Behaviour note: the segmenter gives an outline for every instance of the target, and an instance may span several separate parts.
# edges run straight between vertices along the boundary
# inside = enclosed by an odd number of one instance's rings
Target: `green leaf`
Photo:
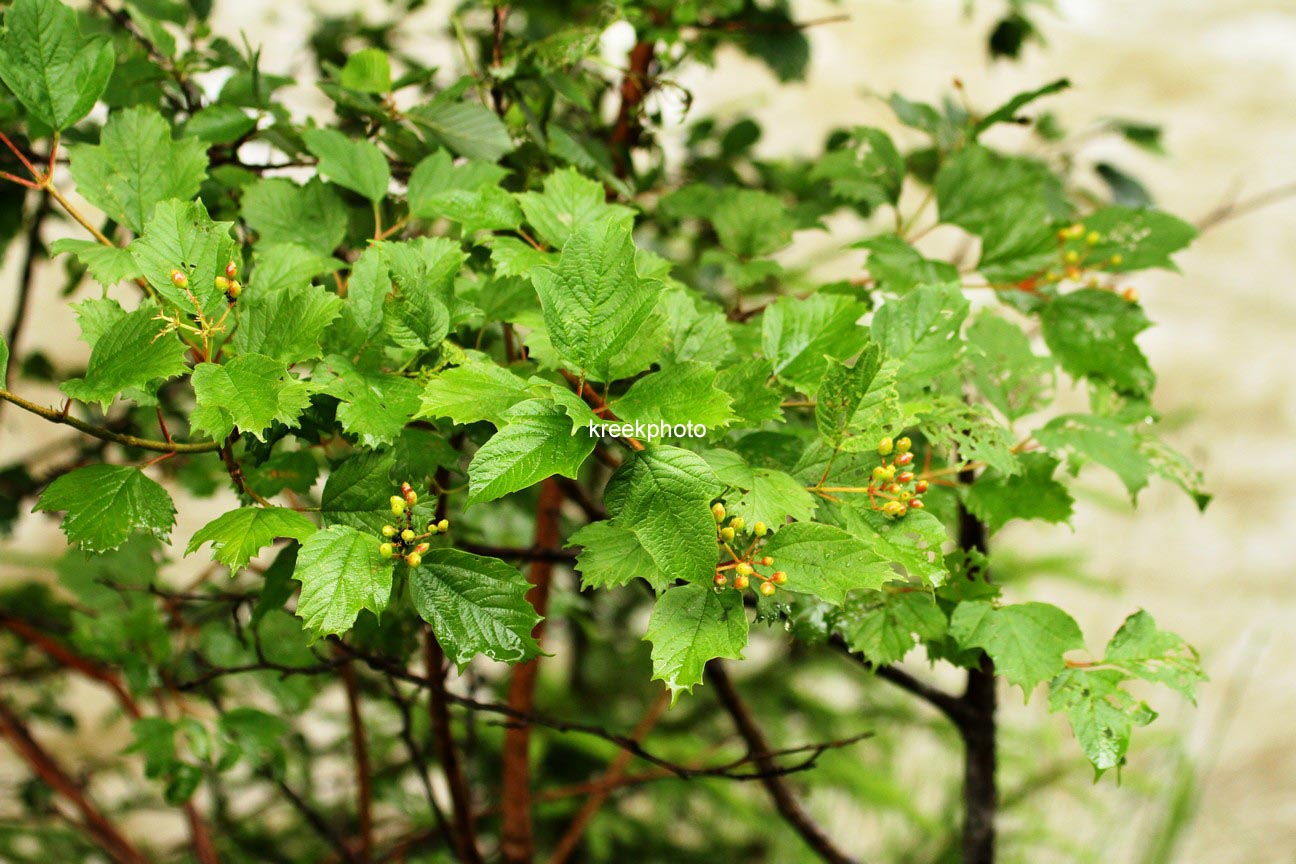
[[[1017,111],[1040,98],[1065,90],[1071,86],[1070,80],[1063,78],[1049,83],[1039,88],[1017,94],[1005,103],[978,120],[974,126],[973,133],[974,138],[996,124],[1013,121],[1017,116]]]
[[[565,243],[556,268],[536,270],[531,277],[540,297],[549,338],[560,355],[595,380],[608,380],[609,369],[648,318],[657,300],[658,283],[641,278],[636,271],[634,249],[628,225],[611,219],[583,226]]]
[[[291,428],[295,426],[297,418],[308,405],[315,385],[292,378],[284,361],[256,354],[244,354],[222,364],[202,363],[193,369],[192,380],[197,406],[190,416],[194,428],[205,432],[218,441],[226,439],[235,428],[264,441],[264,433],[275,421]]]
[[[44,490],[33,511],[67,511],[61,526],[70,543],[78,544],[85,552],[100,553],[117,548],[127,541],[135,530],[144,529],[160,540],[166,540],[175,521],[175,507],[165,489],[135,467],[103,464],[96,464],[76,469],[58,478]]]
[[[319,376],[320,370],[332,374],[332,379],[326,382],[324,392],[342,401],[337,412],[338,419],[347,433],[358,437],[365,446],[372,447],[392,443],[419,410],[420,391],[417,382],[399,375],[359,369],[344,357],[329,354],[317,368],[317,380],[325,380],[327,376]]]
[[[87,39],[82,36],[76,12],[56,0],[13,0],[4,17],[4,28],[0,35],[0,78],[33,117],[54,131],[67,129],[87,114],[106,88],[115,65],[115,53],[110,41],[102,37]]]
[[[191,200],[196,196],[206,175],[208,161],[204,142],[193,138],[172,139],[171,127],[159,113],[151,108],[137,107],[115,112],[103,128],[98,145],[81,144],[69,146],[70,170],[80,195],[113,219],[140,235],[157,203],[169,199]]]
[[[1025,453],[1018,456],[1022,471],[1008,477],[994,471],[984,472],[966,493],[965,502],[970,512],[985,523],[990,532],[995,532],[1014,519],[1034,519],[1054,523],[1068,522],[1072,514],[1073,499],[1065,486],[1054,479],[1054,474],[1059,464],[1058,460],[1044,453]]]
[[[840,528],[820,523],[798,522],[778,529],[764,547],[764,553],[774,558],[774,566],[788,574],[786,590],[811,594],[833,605],[841,605],[849,591],[877,588],[896,576],[888,564],[874,555],[863,542]]]
[[[717,207],[710,217],[722,247],[742,259],[748,259],[770,254],[790,244],[793,231],[797,226],[796,222],[785,203],[778,197],[760,190],[744,189],[730,189],[720,197]]]
[[[1102,268],[1111,272],[1127,272],[1151,268],[1161,268],[1178,272],[1169,255],[1188,246],[1197,236],[1198,230],[1187,222],[1161,211],[1115,206],[1100,208],[1083,219],[1086,232],[1097,232],[1100,241],[1089,248],[1086,260],[1102,262]],[[1114,255],[1120,255],[1120,264],[1111,261]]]
[[[8,379],[8,364],[10,357],[10,352],[7,343],[2,335],[0,335],[0,385],[3,385]]]
[[[1145,357],[1135,342],[1135,336],[1151,325],[1141,308],[1110,291],[1095,289],[1083,289],[1056,298],[1046,305],[1040,315],[1044,338],[1050,350],[1067,373],[1077,378],[1086,377],[1107,383],[1122,393],[1145,397],[1153,388],[1155,377]]]
[[[339,75],[339,82],[343,87],[360,92],[376,94],[389,93],[392,89],[392,74],[387,53],[380,48],[365,48],[348,56],[346,62]]]
[[[411,214],[420,218],[434,218],[444,215],[455,193],[473,193],[489,188],[498,188],[499,183],[509,174],[507,169],[491,163],[470,160],[457,165],[446,150],[438,150],[417,164],[408,182],[407,201]]]
[[[261,243],[253,252],[253,267],[248,283],[249,290],[239,302],[245,305],[249,299],[291,288],[301,288],[311,285],[316,277],[332,274],[344,266],[342,262],[297,244],[288,243],[276,244]]]
[[[435,549],[424,556],[421,567],[411,569],[409,585],[411,598],[420,616],[428,622],[448,657],[461,667],[479,653],[501,662],[520,663],[542,653],[531,631],[542,620],[526,599],[529,583],[519,571],[499,560],[450,549]]]
[[[785,296],[767,308],[762,317],[762,344],[765,356],[772,362],[774,373],[782,380],[804,392],[813,392],[828,368],[827,356],[842,361],[863,349],[868,344],[868,330],[858,325],[858,320],[868,311],[864,305],[841,295],[816,294],[804,299]]]
[[[434,238],[423,237],[409,242],[384,244],[382,249],[396,287],[388,306],[388,323],[416,340],[412,347],[436,348],[449,331],[451,324],[450,310],[454,304],[453,283],[466,258],[458,243],[442,237]],[[403,345],[409,339],[401,339]]]
[[[1050,683],[1049,706],[1051,711],[1065,711],[1081,748],[1099,775],[1124,763],[1134,728],[1147,725],[1158,715],[1143,702],[1136,699],[1119,686],[1126,676],[1121,670],[1095,669],[1076,669],[1063,671]]]
[[[948,625],[947,617],[930,593],[909,589],[900,591],[861,592],[851,596],[844,605],[837,626],[850,649],[862,653],[873,666],[887,665],[901,661],[919,640],[934,641],[945,637]]]
[[[1003,156],[976,144],[957,151],[942,167],[935,180],[935,189],[941,221],[957,225],[981,238],[981,254],[977,269],[992,283],[1016,282],[1046,269],[1058,259],[1053,220],[1067,215],[1059,183],[1044,163],[1025,158]]]
[[[986,310],[979,315],[967,332],[968,347],[965,356],[978,392],[1008,420],[1015,420],[1042,407],[1050,393],[1052,365],[1048,358],[1034,355],[1029,339],[1020,327]]]
[[[516,195],[528,223],[535,229],[541,240],[556,248],[562,248],[572,236],[583,231],[598,222],[609,221],[625,227],[628,235],[634,212],[621,205],[607,204],[604,186],[573,169],[563,169],[546,177],[542,193],[528,192]]]
[[[526,385],[522,379],[493,362],[473,362],[445,370],[429,380],[422,394],[422,405],[417,417],[447,417],[457,424],[467,424],[485,420],[502,429],[505,423],[505,412],[527,398]]]
[[[585,429],[573,430],[572,420],[562,408],[552,401],[532,399],[520,403],[506,411],[503,417],[505,425],[476,452],[468,470],[470,482],[468,505],[489,501],[528,487],[555,474],[571,478],[577,477],[581,465],[594,449],[595,441]]]
[[[988,409],[951,396],[936,396],[918,412],[921,419],[919,427],[934,449],[957,451],[960,460],[982,462],[992,469],[1003,474],[1015,474],[1019,469],[1018,457],[1013,451],[1014,443],[1008,429],[995,420]]]
[[[193,535],[186,549],[185,555],[193,553],[205,543],[212,542],[212,559],[230,567],[231,576],[246,567],[249,560],[259,554],[262,549],[281,537],[304,541],[316,532],[316,526],[302,514],[289,509],[277,507],[243,507],[223,514],[200,529]]]
[[[220,103],[207,106],[198,111],[184,124],[183,131],[185,136],[193,138],[208,145],[231,144],[241,139],[256,128],[256,119],[235,106]]]
[[[1175,633],[1158,629],[1153,616],[1141,610],[1127,618],[1108,644],[1102,665],[1118,667],[1132,676],[1170,687],[1195,703],[1196,684],[1207,679],[1196,650]]]
[[[865,266],[879,289],[897,294],[905,294],[920,284],[939,284],[957,281],[959,277],[957,268],[947,262],[927,259],[913,246],[893,233],[872,238],[853,244],[855,248],[864,248],[870,252]]]
[[[888,565],[898,565],[914,579],[935,586],[943,585],[948,575],[942,547],[949,538],[942,522],[929,512],[913,509],[900,519],[893,519],[879,512],[862,507],[845,510],[846,529],[869,548],[874,557]]]
[[[130,388],[145,388],[153,381],[170,378],[188,371],[185,361],[186,347],[173,333],[165,333],[165,324],[156,319],[157,307],[148,304],[118,319],[107,328],[95,343],[90,356],[85,377],[66,380],[59,388],[69,397],[85,402],[97,402],[105,409],[119,393]]]
[[[898,394],[891,386],[873,387],[881,366],[881,350],[876,344],[870,344],[851,367],[834,360],[828,360],[828,370],[815,400],[815,422],[821,437],[834,448],[840,448],[847,437],[861,437],[868,448],[874,447],[886,431],[901,419]]]
[[[603,498],[615,525],[626,528],[634,533],[666,579],[710,585],[717,560],[714,519],[709,506],[722,489],[712,470],[702,458],[693,452],[665,445],[654,445],[627,458],[609,482]]]
[[[729,511],[734,515],[743,517],[749,526],[759,521],[769,526],[783,525],[788,519],[804,522],[811,520],[817,508],[817,500],[800,482],[785,472],[766,468],[756,468],[751,471],[750,479],[741,485],[743,490],[737,498],[726,502]]]
[[[809,174],[811,180],[827,180],[836,197],[865,205],[871,209],[886,204],[895,204],[899,197],[905,173],[904,161],[888,134],[878,129],[866,127],[856,127],[836,150],[827,153],[815,163]]]
[[[950,634],[962,647],[982,647],[994,662],[997,673],[1022,688],[1026,698],[1039,683],[1050,679],[1066,670],[1064,655],[1067,651],[1084,648],[1081,631],[1070,615],[1052,604],[1034,602],[996,607],[988,601],[965,601],[956,607],[950,619]]]
[[[233,222],[213,222],[201,200],[190,202],[168,199],[157,204],[145,226],[144,234],[130,244],[129,251],[152,289],[182,311],[192,314],[200,308],[213,320],[218,320],[227,307],[224,292],[215,285],[216,276],[223,276],[227,263],[235,258],[235,247],[230,232]],[[177,271],[186,275],[188,282],[187,290],[175,284],[172,274]]]
[[[717,591],[706,585],[684,585],[669,589],[659,596],[654,605],[645,639],[652,643],[653,680],[662,680],[670,690],[673,703],[681,692],[691,692],[694,685],[702,682],[705,666],[711,659],[741,659],[748,637],[748,623],[740,591]]]
[[[408,115],[414,122],[428,131],[438,141],[459,155],[494,163],[515,148],[506,127],[492,111],[479,103],[442,101],[420,106],[410,110]]]
[[[325,330],[341,313],[343,303],[337,296],[318,286],[293,286],[270,292],[250,291],[238,303],[239,325],[232,339],[232,344],[239,354],[258,354],[288,364],[292,364],[321,357],[323,353],[320,340]]]
[[[690,361],[676,364],[645,376],[635,381],[624,395],[614,400],[611,405],[613,413],[624,422],[634,422],[675,424],[692,423],[706,426],[709,430],[723,428],[733,419],[732,398],[715,386],[717,371],[712,365]]]
[[[315,177],[302,187],[287,178],[263,178],[245,189],[241,209],[242,218],[258,236],[258,244],[296,243],[324,255],[330,255],[343,242],[347,227],[347,215],[344,202],[336,192]]]
[[[109,247],[95,241],[68,238],[60,238],[50,244],[50,252],[54,254],[71,253],[87,268],[94,279],[107,288],[128,279],[136,278],[142,274],[129,250],[118,247]]]
[[[957,283],[937,286],[923,285],[898,299],[886,303],[875,313],[871,329],[873,338],[881,344],[888,358],[899,360],[901,365],[898,377],[903,392],[915,388],[903,386],[909,382],[919,388],[930,385],[936,377],[956,365],[964,342],[959,337],[960,328],[969,311],[969,303]]]
[[[1069,452],[1069,464],[1075,472],[1085,461],[1092,460],[1116,473],[1133,498],[1147,484],[1150,468],[1147,456],[1140,450],[1138,440],[1130,430],[1114,420],[1092,415],[1068,414],[1055,418],[1033,434],[1036,440],[1054,453]]]
[[[581,575],[581,588],[617,587],[627,584],[636,577],[644,578],[658,593],[665,590],[672,581],[659,571],[652,557],[632,530],[606,521],[597,521],[586,525],[569,537],[568,545],[583,547],[576,560],[576,569]]]
[[[367,609],[377,615],[387,607],[392,587],[392,562],[379,554],[380,539],[374,535],[364,534],[349,526],[335,525],[315,532],[305,540],[298,554],[293,576],[302,586],[296,609],[305,626],[316,638],[344,633],[352,627],[361,611]]]
[[[353,191],[373,202],[381,201],[387,194],[391,176],[387,160],[377,146],[366,140],[354,140],[334,129],[308,129],[303,132],[303,138],[309,151],[319,159],[318,172],[330,181]]]
[[[320,510],[325,525],[347,525],[377,538],[383,526],[393,521],[390,505],[390,498],[401,481],[393,479],[392,474],[395,464],[395,454],[389,450],[356,453],[336,467],[329,475],[321,495]],[[424,526],[435,511],[435,499],[419,501],[415,509],[415,525]]]

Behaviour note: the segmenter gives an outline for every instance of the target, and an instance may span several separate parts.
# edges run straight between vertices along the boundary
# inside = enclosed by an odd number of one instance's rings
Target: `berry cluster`
[[[893,518],[903,517],[911,509],[919,510],[925,507],[920,496],[928,490],[929,482],[924,479],[918,479],[912,469],[914,458],[911,441],[907,436],[896,439],[885,437],[879,442],[878,451],[883,463],[873,469],[871,481],[867,489],[872,509],[880,511]],[[883,499],[884,503],[879,504],[877,499]]]
[[[426,533],[418,534],[414,528],[414,505],[418,502],[417,494],[407,481],[401,484],[401,495],[393,495],[390,499],[391,511],[398,521],[398,525],[386,524],[380,530],[385,539],[378,548],[383,558],[399,557],[411,568],[421,565],[423,555],[430,547],[425,538],[449,532],[449,521],[444,519],[426,524]]]
[[[236,262],[231,260],[226,265],[224,269],[224,276],[215,276],[214,283],[217,288],[224,292],[229,303],[234,303],[242,293],[243,285],[236,277],[238,273],[238,266]],[[189,276],[183,269],[173,268],[170,272],[169,277],[173,284],[182,289],[187,290],[190,284]]]
[[[787,574],[777,569],[768,575],[756,570],[758,566],[768,568],[775,564],[772,556],[756,554],[768,533],[768,528],[764,522],[757,521],[748,532],[744,517],[738,516],[728,517],[723,503],[717,502],[711,508],[717,524],[717,544],[732,558],[729,563],[717,565],[713,583],[720,588],[728,586],[740,591],[745,590],[749,587],[753,578],[759,581],[759,592],[766,597],[774,595],[778,586],[787,583]],[[749,541],[742,555],[734,550],[745,540]],[[733,579],[729,578],[728,571],[733,571]]]
[[[1057,283],[1066,280],[1077,283],[1083,282],[1086,287],[1117,291],[1115,284],[1103,284],[1095,273],[1109,266],[1118,266],[1123,263],[1123,255],[1114,254],[1104,260],[1091,260],[1092,249],[1103,241],[1103,235],[1096,231],[1088,230],[1081,222],[1061,229],[1057,233],[1058,246],[1062,267],[1062,271],[1048,270],[1043,277],[1044,283]],[[1132,303],[1137,302],[1139,298],[1138,292],[1132,287],[1120,289],[1121,297]]]

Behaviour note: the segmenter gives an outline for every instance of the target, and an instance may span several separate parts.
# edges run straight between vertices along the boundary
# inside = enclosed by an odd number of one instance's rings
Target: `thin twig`
[[[453,810],[451,816],[453,827],[452,835],[460,860],[469,864],[479,864],[483,861],[476,836],[471,795],[454,740],[448,710],[448,692],[445,685],[446,663],[442,648],[429,627],[425,635],[425,658],[429,688],[429,710],[435,745],[449,788]]]
[[[219,450],[222,445],[218,442],[170,442],[146,439],[131,435],[119,433],[87,423],[65,413],[60,409],[47,408],[20,397],[8,390],[0,389],[0,399],[16,405],[53,423],[66,425],[98,439],[139,449],[165,453],[190,454],[212,452]]]

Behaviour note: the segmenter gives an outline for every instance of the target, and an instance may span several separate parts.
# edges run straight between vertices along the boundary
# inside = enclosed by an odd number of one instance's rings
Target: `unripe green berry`
[[[893,452],[894,444],[892,437],[884,437],[879,443],[877,450],[880,456],[888,456]]]
[[[406,505],[403,499],[397,496],[392,496],[390,503],[391,511],[393,515],[400,516],[404,514],[406,510]]]
[[[902,454],[909,452],[912,445],[911,439],[907,437],[902,437],[895,442],[895,447],[898,452]]]
[[[762,582],[760,589],[761,594],[767,597],[774,595],[776,591],[775,585],[771,582]]]
[[[726,542],[733,542],[735,535],[734,529],[730,527],[722,528],[719,533],[722,540]]]
[[[392,525],[388,524],[382,527],[381,532],[383,536],[389,538],[395,536],[396,532],[396,528]]]
[[[422,558],[420,554],[416,552],[413,552],[406,556],[405,560],[409,567],[417,567],[421,564]]]
[[[745,526],[745,519],[740,516],[732,518],[730,525],[735,531],[741,531]]]
[[[427,525],[427,533],[434,535],[438,533],[438,529],[437,524],[433,522]]]
[[[391,558],[394,553],[393,545],[389,543],[384,543],[379,546],[380,555],[384,558]]]
[[[401,532],[401,540],[407,543],[413,541],[416,535],[412,529],[406,529]]]
[[[725,507],[722,503],[718,502],[712,505],[711,510],[716,521],[719,522],[724,520],[726,513]]]
[[[761,521],[757,521],[753,527],[753,533],[758,537],[764,537],[768,529],[765,523]]]

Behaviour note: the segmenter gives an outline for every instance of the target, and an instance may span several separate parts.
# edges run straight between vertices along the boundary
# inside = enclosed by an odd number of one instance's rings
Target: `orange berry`
[[[172,269],[170,272],[169,277],[173,284],[181,288],[185,288],[188,286],[189,282],[187,275],[182,271],[178,269]]]
[[[739,575],[734,578],[733,587],[737,590],[746,590],[749,586],[750,582],[748,576]]]
[[[728,580],[724,573],[717,573],[714,578],[714,584],[718,587],[722,587],[726,585]]]
[[[238,270],[237,263],[231,260],[225,265],[224,272],[227,278],[233,279],[237,276]]]
[[[903,467],[912,463],[915,455],[911,452],[905,452],[896,457],[896,464]]]
[[[762,582],[760,589],[761,594],[767,597],[772,596],[776,591],[775,585],[771,582]]]
[[[909,508],[920,510],[925,508],[924,502],[919,498],[914,498],[908,502]]]
[[[918,480],[915,484],[914,491],[918,494],[923,494],[928,490],[929,484],[927,480]]]
[[[771,577],[771,581],[777,584],[785,584],[788,578],[786,573],[782,571],[775,571]]]

